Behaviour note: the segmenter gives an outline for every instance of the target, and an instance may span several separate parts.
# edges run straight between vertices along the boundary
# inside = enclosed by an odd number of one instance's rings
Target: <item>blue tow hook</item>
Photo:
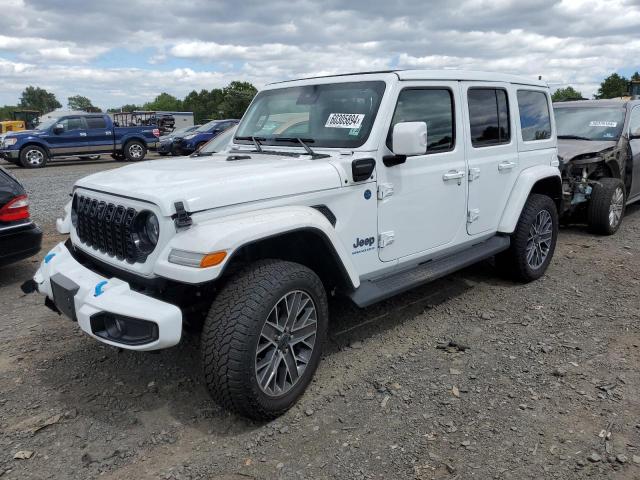
[[[48,253],[44,258],[44,263],[47,264],[51,261],[51,259],[57,254],[55,253]]]
[[[109,282],[105,280],[98,283],[95,287],[94,297],[97,297],[104,293],[103,291],[103,287]]]

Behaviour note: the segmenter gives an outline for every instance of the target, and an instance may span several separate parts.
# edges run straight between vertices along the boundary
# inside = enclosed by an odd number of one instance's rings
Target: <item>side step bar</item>
[[[435,260],[428,261],[410,269],[395,273],[376,279],[363,281],[359,287],[349,295],[353,302],[360,307],[366,307],[380,301],[423,284],[430,282],[485,259],[493,256],[509,248],[510,244],[510,236],[495,236],[487,240],[455,254]]]

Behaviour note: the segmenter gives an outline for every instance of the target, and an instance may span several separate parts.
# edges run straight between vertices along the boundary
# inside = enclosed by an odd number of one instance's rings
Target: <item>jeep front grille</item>
[[[135,209],[79,195],[75,195],[72,207],[75,217],[74,222],[77,235],[82,243],[94,249],[130,263],[142,262],[146,259],[146,255],[139,255],[133,238],[132,225],[137,213]]]

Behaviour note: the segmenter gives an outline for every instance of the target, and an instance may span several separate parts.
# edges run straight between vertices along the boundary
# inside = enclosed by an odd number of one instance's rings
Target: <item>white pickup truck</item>
[[[252,418],[273,418],[292,406],[308,385],[318,365],[329,325],[327,296],[342,294],[362,308],[495,255],[497,266],[518,281],[532,281],[543,275],[553,256],[558,230],[558,210],[562,196],[555,130],[548,87],[542,82],[508,75],[452,71],[388,71],[305,79],[269,85],[254,98],[228,147],[220,153],[137,164],[88,176],[75,183],[72,200],[57,228],[71,237],[48,252],[33,280],[24,285],[47,296],[45,304],[75,320],[83,331],[102,343],[133,350],[157,350],[178,344],[185,327],[201,330],[201,356],[205,379],[213,397],[224,406]]]

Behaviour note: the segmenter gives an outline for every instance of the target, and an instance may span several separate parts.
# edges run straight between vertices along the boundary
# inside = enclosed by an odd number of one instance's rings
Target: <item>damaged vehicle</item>
[[[563,183],[563,216],[565,220],[577,219],[586,220],[592,232],[604,235],[611,235],[617,231],[622,221],[627,204],[640,200],[640,100],[589,100],[554,103],[554,110],[558,133],[558,150]]]

